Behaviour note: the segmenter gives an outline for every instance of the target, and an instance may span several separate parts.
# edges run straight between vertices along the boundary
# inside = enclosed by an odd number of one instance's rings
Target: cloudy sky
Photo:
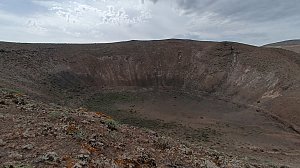
[[[111,42],[117,41],[132,40],[142,40],[176,38],[185,38],[197,40],[226,41],[235,41],[257,45],[289,39],[300,39],[300,0],[0,0],[0,41],[35,42],[76,43]]]

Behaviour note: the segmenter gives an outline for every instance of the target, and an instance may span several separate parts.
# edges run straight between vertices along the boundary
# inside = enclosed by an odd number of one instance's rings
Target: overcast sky
[[[142,40],[176,38],[181,38],[199,40],[222,41],[235,41],[257,45],[283,40],[300,38],[300,0],[0,0],[0,41],[33,42],[78,43],[111,42],[129,40]]]

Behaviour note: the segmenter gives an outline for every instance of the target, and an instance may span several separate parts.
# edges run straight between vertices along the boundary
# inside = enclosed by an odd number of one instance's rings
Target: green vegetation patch
[[[104,121],[106,125],[107,125],[109,129],[113,130],[117,130],[119,126],[119,123],[116,121],[112,119],[108,119]]]
[[[111,121],[109,119],[106,123],[111,130],[114,130],[118,128],[118,124],[125,124],[137,127],[149,129],[169,136],[186,140],[193,142],[207,142],[211,141],[214,136],[220,136],[215,129],[208,128],[196,129],[173,122],[169,123],[161,120],[157,120],[149,119],[142,117],[135,113],[125,110],[121,110],[116,107],[115,104],[120,103],[129,103],[139,101],[144,101],[145,96],[143,93],[127,92],[112,92],[108,93],[99,93],[94,95],[90,98],[85,101],[84,104],[85,107],[92,111],[101,111],[115,119]]]
[[[55,111],[51,111],[48,115],[48,117],[52,120],[60,119],[64,117],[68,117],[71,115],[67,112]]]
[[[19,164],[15,165],[5,165],[4,168],[33,168],[33,166],[25,164]]]
[[[114,104],[122,102],[124,103],[129,102],[136,101],[140,99],[141,99],[136,93],[128,92],[110,92],[106,93],[98,93],[94,95],[91,98],[87,99],[84,103],[84,107],[85,106],[90,109],[96,111],[96,110],[101,111],[108,111],[117,110],[114,108]]]
[[[24,92],[19,89],[5,88],[0,88],[0,92],[3,92],[11,94],[23,94]]]

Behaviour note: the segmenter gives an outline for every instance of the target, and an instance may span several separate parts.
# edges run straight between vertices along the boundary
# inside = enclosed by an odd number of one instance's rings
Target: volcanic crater
[[[300,54],[293,52],[275,48],[258,47],[231,42],[203,42],[199,41],[170,39],[155,41],[133,41],[103,44],[40,44],[0,43],[0,83],[1,87],[17,88],[44,102],[53,102],[72,107],[85,107],[92,111],[101,111],[115,118],[125,124],[149,128],[172,137],[210,146],[215,149],[244,156],[251,156],[258,160],[263,159],[286,164],[300,165]]]

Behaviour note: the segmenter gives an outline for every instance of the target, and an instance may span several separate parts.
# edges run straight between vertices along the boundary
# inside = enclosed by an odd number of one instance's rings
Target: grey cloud
[[[160,0],[148,0],[150,1],[154,3],[154,4],[158,2]],[[145,1],[145,0],[141,0],[141,1],[144,5]]]
[[[0,3],[0,10],[10,13],[12,13],[18,15],[23,15],[21,16],[27,15],[31,15],[40,12],[44,12],[47,10],[46,8],[39,5],[30,0],[1,0]]]
[[[189,32],[181,36],[185,38],[216,40],[230,40],[253,44],[258,44],[258,45],[275,41],[298,38],[300,37],[300,30],[296,29],[299,24],[300,26],[300,1],[296,0],[248,0],[189,0],[176,0],[176,4],[181,14],[190,17],[189,28]],[[203,18],[208,20],[205,25],[201,22]],[[204,36],[202,35],[211,34],[218,38],[212,36]]]
[[[0,0],[0,40],[30,42],[74,42],[106,42],[136,39],[188,38],[196,40],[233,41],[259,45],[266,43],[283,40],[300,38],[300,32],[299,28],[300,24],[300,0],[184,0],[130,0],[126,1],[120,0]],[[102,22],[102,17],[110,18],[111,22]],[[72,22],[68,22],[71,17]]]
[[[241,0],[205,0],[201,1],[195,0],[177,0],[178,7],[184,10],[186,14],[196,13],[199,14],[203,13],[205,11],[212,12],[224,18],[229,18],[232,20],[242,20],[255,22],[255,21],[259,22],[264,21],[274,20],[278,20],[286,18],[295,17],[300,18],[300,11],[299,13],[300,6],[300,1],[296,0],[284,0],[286,1],[278,0],[251,0],[247,1]]]
[[[158,0],[149,0],[152,1],[154,3],[158,2]]]

